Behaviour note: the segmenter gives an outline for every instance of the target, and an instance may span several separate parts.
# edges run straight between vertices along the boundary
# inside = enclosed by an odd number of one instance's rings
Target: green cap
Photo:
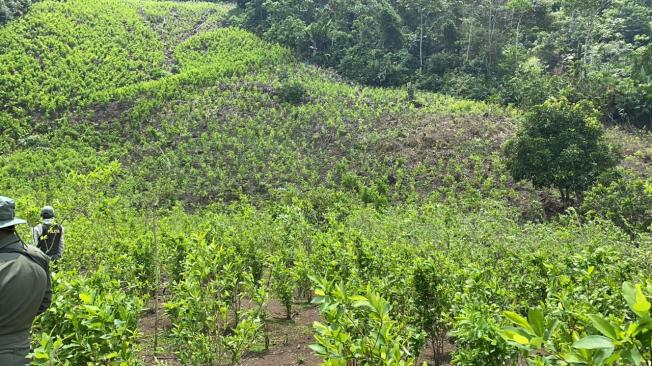
[[[26,223],[26,221],[15,217],[15,201],[9,197],[0,196],[0,228],[4,228]]]

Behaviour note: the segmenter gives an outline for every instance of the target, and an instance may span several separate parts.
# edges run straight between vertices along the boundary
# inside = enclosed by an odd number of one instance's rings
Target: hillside
[[[404,91],[367,88],[346,83],[330,73],[293,61],[288,52],[278,47],[270,47],[245,31],[234,29],[212,29],[227,9],[220,6],[194,5],[178,7],[168,3],[127,3],[119,8],[125,23],[107,22],[100,25],[113,32],[95,26],[96,33],[77,30],[83,35],[71,55],[48,54],[36,49],[31,52],[47,55],[45,73],[38,72],[40,67],[21,61],[30,55],[19,51],[19,40],[26,42],[41,30],[33,25],[46,15],[78,19],[79,14],[93,14],[118,3],[109,1],[104,4],[44,3],[34,7],[31,16],[8,25],[2,37],[16,41],[15,52],[2,54],[6,65],[17,65],[13,73],[31,81],[17,88],[14,79],[7,77],[1,83],[10,111],[7,117],[14,121],[3,134],[13,136],[12,147],[57,150],[69,145],[73,135],[77,143],[93,148],[103,156],[128,166],[137,180],[157,181],[162,198],[195,204],[215,200],[230,201],[242,194],[256,195],[292,185],[302,188],[319,184],[330,188],[341,186],[343,179],[349,179],[350,188],[358,190],[365,186],[387,190],[386,177],[397,176],[395,184],[412,188],[396,190],[398,195],[429,192],[449,174],[472,173],[473,168],[456,157],[476,157],[471,164],[492,165],[491,157],[513,125],[506,112],[496,107],[429,94],[419,95],[423,108],[417,109],[407,103]],[[117,28],[131,28],[126,20],[140,17],[145,18],[131,31],[139,35],[139,40],[126,43]],[[72,41],[43,30],[41,46]],[[472,139],[461,146],[452,141],[465,135],[465,127]],[[490,130],[469,121],[484,115]],[[443,136],[433,136],[432,128],[440,122]],[[68,76],[71,62],[80,73]],[[169,171],[166,177],[153,178],[161,170]],[[53,86],[45,89],[33,87],[33,83]],[[405,173],[416,169],[423,178]],[[29,48],[38,47],[40,43],[30,42]],[[120,40],[113,44],[107,35]],[[194,182],[183,181],[192,175]]]
[[[203,3],[85,1],[60,3],[45,2],[34,7],[30,15],[3,28],[0,37],[12,50],[1,55],[5,69],[0,88],[6,107],[5,150],[28,148],[55,150],[69,146],[71,139],[98,152],[104,158],[121,162],[139,182],[143,180],[157,185],[161,199],[172,202],[179,200],[194,205],[209,201],[230,201],[242,194],[267,196],[270,190],[320,186],[334,188],[347,185],[354,190],[392,191],[390,197],[401,199],[413,194],[424,195],[443,186],[462,185],[462,190],[488,188],[508,189],[513,187],[499,163],[500,145],[516,131],[518,113],[482,103],[465,101],[428,93],[418,93],[418,108],[407,101],[405,91],[364,87],[347,83],[331,73],[295,62],[287,50],[267,44],[243,30],[218,28],[230,7]],[[626,138],[627,134],[614,129],[612,141],[625,142],[631,164],[650,158],[650,152],[637,148],[647,136]],[[38,27],[48,19],[59,28],[53,29]],[[56,48],[60,52],[44,52]]]
[[[499,330],[512,324],[503,309],[526,314],[533,308],[545,311],[546,319],[578,325],[573,334],[555,332],[553,343],[568,350],[574,339],[595,333],[586,314],[601,313],[620,326],[634,320],[620,292],[624,282],[649,283],[650,233],[646,227],[634,234],[612,216],[590,215],[574,210],[564,213],[555,191],[513,181],[505,165],[502,147],[520,128],[524,111],[422,91],[411,97],[407,89],[372,87],[354,83],[330,70],[301,62],[289,49],[267,42],[246,30],[228,25],[236,11],[234,4],[137,0],[47,0],[33,4],[28,13],[0,26],[0,75],[0,193],[18,201],[19,215],[36,224],[41,205],[54,204],[66,229],[66,257],[54,267],[54,305],[34,323],[35,364],[154,364],[154,355],[171,364],[214,365],[342,364],[332,360],[366,359],[377,365],[415,365],[416,359],[467,365],[498,365],[519,359],[519,350]],[[607,141],[621,145],[625,156],[618,170],[642,180],[652,178],[652,137],[648,132],[608,126]],[[369,343],[382,327],[385,347]],[[30,237],[26,228],[19,228],[23,238]],[[155,312],[162,322],[154,329]]]

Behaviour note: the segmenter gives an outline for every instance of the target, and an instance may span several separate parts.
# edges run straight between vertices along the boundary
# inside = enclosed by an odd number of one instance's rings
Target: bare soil
[[[313,353],[309,346],[314,342],[312,325],[316,321],[322,321],[318,308],[307,303],[294,303],[291,319],[287,319],[284,306],[277,300],[271,300],[267,307],[268,319],[266,324],[269,341],[269,347],[268,351],[250,352],[244,356],[239,366],[317,366],[321,364],[321,359]],[[156,316],[154,310],[154,301],[150,301],[148,309],[140,320],[139,325],[141,336],[139,343],[140,347],[140,359],[147,365],[155,365],[182,366],[180,361],[166,342],[165,332],[171,329],[172,325],[162,308],[162,301],[159,305],[159,327],[158,352],[154,358],[154,339]],[[429,365],[434,365],[432,352],[430,347],[425,346],[417,364],[419,366],[425,362]],[[445,348],[446,356],[443,366],[448,365],[450,360],[450,353],[454,350],[454,346],[446,343]]]
[[[155,301],[151,299],[148,304],[148,308],[145,313],[141,318],[139,322],[139,331],[141,335],[139,342],[139,346],[140,359],[147,365],[158,365],[181,366],[181,363],[171,350],[165,343],[165,339],[164,335],[172,326],[171,322],[163,309],[163,303],[159,302],[158,342],[158,352],[154,355],[154,343],[156,323]]]
[[[312,322],[321,320],[318,309],[308,304],[294,304],[292,318],[287,320],[285,314],[285,307],[279,302],[273,299],[268,306],[269,319],[267,325],[269,334],[270,346],[269,350],[265,352],[248,354],[242,362],[242,366],[284,366],[299,365],[316,366],[321,364],[321,359],[314,354],[308,346],[315,342],[312,333]]]
[[[320,358],[314,355],[308,346],[315,341],[312,336],[312,325],[314,321],[320,320],[319,310],[313,306],[304,303],[296,304],[293,308],[292,319],[286,319],[284,306],[276,300],[272,300],[268,306],[267,330],[269,339],[269,350],[259,352],[251,352],[244,357],[241,363],[242,366],[282,366],[299,365],[316,366],[320,364]],[[140,359],[147,365],[161,365],[178,366],[182,365],[178,358],[174,355],[173,350],[166,344],[164,333],[173,326],[162,308],[162,303],[159,304],[159,327],[158,352],[154,358],[154,339],[156,318],[154,301],[150,301],[147,310],[139,322],[139,329],[141,336],[139,343],[140,347]]]

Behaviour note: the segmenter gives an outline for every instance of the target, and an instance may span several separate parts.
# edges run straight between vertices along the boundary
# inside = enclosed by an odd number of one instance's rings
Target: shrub
[[[505,147],[508,169],[515,180],[530,180],[536,188],[552,187],[558,189],[565,205],[571,203],[571,193],[579,202],[583,192],[594,184],[600,174],[614,166],[618,160],[618,154],[613,147],[605,142],[603,129],[598,119],[598,114],[589,101],[582,101],[573,105],[565,98],[548,100],[543,104],[535,107],[525,117],[525,122],[515,139],[508,142]]]
[[[86,279],[73,272],[53,273],[53,301],[48,310],[37,319],[34,334],[41,334],[39,345],[35,350],[34,365],[48,365],[62,363],[72,365],[90,364],[101,361],[105,364],[124,362],[129,364],[136,359],[132,351],[137,337],[136,326],[143,304],[142,300],[128,295],[120,290],[121,284],[117,281],[112,279],[100,269],[92,276]]]
[[[584,329],[583,333],[572,332],[566,327],[560,326],[560,322],[553,316],[545,317],[543,310],[536,308],[529,310],[527,319],[515,313],[507,311],[505,315],[514,325],[500,329],[500,335],[511,345],[521,350],[527,360],[527,364],[538,365],[570,364],[577,365],[649,365],[652,358],[650,343],[650,332],[652,328],[650,317],[649,286],[624,282],[622,286],[622,295],[633,316],[626,319],[594,313],[575,314]]]
[[[369,288],[364,295],[352,295],[345,287],[324,281],[316,280],[316,296],[313,302],[320,305],[320,309],[326,323],[314,322],[316,344],[309,347],[324,359],[324,365],[332,365],[365,364],[383,366],[404,366],[413,365],[416,358],[409,350],[418,349],[415,343],[422,344],[423,340],[420,334],[408,326],[394,319],[391,314],[392,308],[391,304]]]
[[[649,232],[652,228],[652,181],[634,177],[630,175],[607,183],[599,183],[587,192],[581,209],[590,217],[599,217],[609,219],[631,236],[636,237],[638,233]]]
[[[287,82],[283,84],[276,90],[276,94],[281,102],[297,105],[301,104],[306,101],[306,96],[307,92],[306,89],[302,83],[298,81]]]
[[[447,290],[444,276],[441,275],[442,268],[438,258],[434,260],[430,259],[418,264],[413,275],[412,282],[414,290],[416,295],[414,299],[416,310],[417,321],[424,332],[428,335],[436,366],[442,364],[444,355],[444,344],[447,339],[446,334],[448,328],[448,324],[445,317],[450,309],[450,294]]]

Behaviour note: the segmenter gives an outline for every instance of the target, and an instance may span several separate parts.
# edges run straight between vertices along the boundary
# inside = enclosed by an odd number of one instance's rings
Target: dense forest
[[[130,0],[0,1],[0,195],[15,198],[18,216],[36,226],[42,206],[53,205],[66,234],[64,257],[51,265],[53,304],[34,320],[31,336],[32,365],[389,366],[652,365],[652,40],[652,3],[632,0],[524,1],[264,0],[225,2]],[[21,224],[17,232],[29,244],[30,228]]]
[[[527,108],[541,103],[551,96],[563,95],[573,101],[590,100],[602,113],[605,121],[651,127],[652,29],[652,4],[645,0],[547,1],[504,0],[470,1],[373,0],[339,1],[244,0],[237,3],[244,13],[233,21],[271,41],[288,46],[305,60],[335,69],[343,76],[369,85],[400,86],[410,82],[419,88],[467,98],[485,100]]]

